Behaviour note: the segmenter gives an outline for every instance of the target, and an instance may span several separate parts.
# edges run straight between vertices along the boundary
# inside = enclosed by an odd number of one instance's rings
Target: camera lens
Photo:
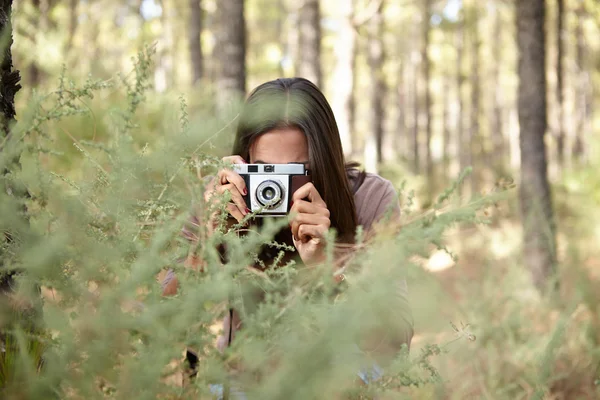
[[[281,202],[282,196],[282,189],[280,184],[272,180],[267,180],[258,185],[256,192],[256,198],[259,203],[263,206],[267,208],[275,208]]]

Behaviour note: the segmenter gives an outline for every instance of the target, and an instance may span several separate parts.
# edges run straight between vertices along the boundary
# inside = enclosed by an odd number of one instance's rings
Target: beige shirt
[[[354,195],[355,206],[358,220],[358,225],[361,225],[365,231],[369,231],[373,224],[383,217],[387,211],[394,213],[398,217],[400,214],[400,208],[396,192],[391,182],[375,174],[367,173],[363,182]],[[356,174],[351,173],[350,178],[351,185],[355,179]]]

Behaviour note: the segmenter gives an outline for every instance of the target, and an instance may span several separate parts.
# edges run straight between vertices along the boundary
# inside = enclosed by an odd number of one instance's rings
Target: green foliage
[[[359,243],[356,257],[347,265],[344,285],[334,285],[332,264],[309,269],[292,262],[262,273],[249,268],[264,243],[282,249],[272,238],[285,221],[269,223],[240,237],[231,229],[222,228],[209,237],[200,227],[201,241],[193,247],[178,234],[188,217],[190,207],[204,198],[198,176],[221,165],[211,149],[231,125],[189,118],[183,99],[175,103],[180,112],[175,118],[165,113],[161,134],[153,137],[144,133],[146,97],[151,48],[146,48],[136,59],[135,74],[122,86],[89,79],[80,87],[62,75],[58,91],[36,98],[3,149],[0,168],[12,167],[5,181],[27,188],[30,197],[0,194],[1,228],[15,239],[4,244],[3,271],[22,271],[13,297],[22,301],[2,300],[6,310],[17,311],[19,318],[1,320],[7,352],[2,361],[3,390],[8,397],[29,398],[191,398],[208,393],[209,384],[233,379],[253,398],[328,398],[343,394],[363,398],[379,393],[400,393],[409,386],[423,387],[442,380],[432,360],[448,347],[431,344],[409,355],[405,348],[390,348],[384,378],[366,387],[355,384],[357,370],[370,363],[370,353],[356,350],[363,337],[391,331],[392,340],[411,320],[404,297],[396,296],[398,281],[421,276],[413,260],[437,248],[444,248],[444,231],[457,224],[487,222],[482,211],[500,199],[501,193],[478,198],[462,206],[451,205],[456,186],[444,193],[430,211],[415,213],[408,195],[401,191],[405,212],[402,229],[388,229],[367,245]],[[84,103],[110,90],[123,91],[127,101],[109,105],[100,125],[87,126],[88,131],[68,135],[74,148],[67,164],[55,147],[64,127],[78,125],[77,119],[90,120],[91,109]],[[216,350],[214,325],[231,306],[239,312],[245,325],[224,354]],[[175,269],[181,288],[176,296],[164,298],[155,276],[166,268]],[[187,346],[196,350],[199,356],[196,378],[183,386],[172,383],[187,373],[181,356]],[[23,324],[26,306],[39,298],[38,285],[44,294],[42,321],[32,330]],[[185,267],[181,261],[192,252],[205,262],[203,273]],[[215,248],[222,243],[228,247],[229,261],[223,265]],[[20,153],[22,169],[15,169],[6,161]],[[203,212],[224,211],[226,199]],[[20,211],[24,204],[27,208],[28,221]],[[328,249],[331,262],[334,247]],[[70,174],[68,164],[77,169]]]

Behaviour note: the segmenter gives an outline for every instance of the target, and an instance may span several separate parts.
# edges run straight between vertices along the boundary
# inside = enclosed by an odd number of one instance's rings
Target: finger
[[[221,194],[221,195],[227,192],[229,192],[231,196],[231,200],[243,215],[245,215],[248,213],[246,204],[242,196],[237,189],[233,184],[225,184],[227,185],[222,185],[217,188],[217,192]]]
[[[290,213],[292,216],[298,213],[315,214],[323,215],[329,218],[330,216],[330,211],[325,207],[324,203],[321,205],[313,203],[303,200],[296,200],[290,209]]]
[[[314,239],[325,240],[325,235],[327,231],[327,227],[323,225],[310,225],[304,224],[299,227],[298,232],[297,239],[304,243]]]
[[[293,194],[292,199],[295,202],[306,198],[312,203],[326,207],[326,205],[321,196],[311,181],[302,186]]]
[[[230,215],[231,215],[239,222],[243,220],[244,216],[240,210],[236,205],[232,203],[228,203],[226,207]]]
[[[219,171],[218,176],[219,178],[219,182],[223,185],[230,183],[236,186],[237,190],[241,193],[245,195],[247,194],[246,185],[244,179],[236,172],[228,169],[224,169]]]
[[[247,163],[241,156],[237,155],[232,155],[234,156],[230,156],[224,157],[223,156],[222,161],[227,162],[234,164],[247,164]]]
[[[328,217],[323,215],[317,214],[309,214],[301,213],[295,215],[292,220],[290,224],[292,235],[297,238],[299,237],[299,228],[304,225],[323,225],[327,230],[330,226],[330,221]]]

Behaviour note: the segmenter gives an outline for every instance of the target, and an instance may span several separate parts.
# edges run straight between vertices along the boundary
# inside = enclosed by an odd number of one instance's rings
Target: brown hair
[[[258,136],[275,129],[293,127],[301,130],[306,136],[308,144],[310,166],[313,183],[327,205],[330,212],[331,226],[337,230],[338,242],[353,242],[357,221],[353,192],[348,181],[343,151],[338,129],[332,110],[325,97],[316,85],[303,78],[283,78],[264,83],[252,91],[240,116],[232,153],[248,160],[250,146]]]

